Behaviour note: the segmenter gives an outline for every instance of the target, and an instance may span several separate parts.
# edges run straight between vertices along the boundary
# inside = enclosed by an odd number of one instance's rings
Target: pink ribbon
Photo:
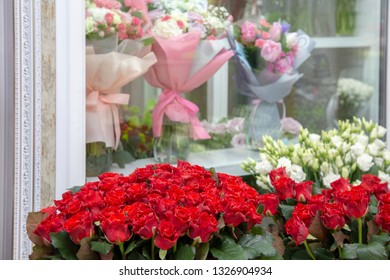
[[[130,96],[128,94],[118,93],[111,94],[107,94],[97,91],[92,91],[87,94],[86,101],[86,106],[96,107],[109,105],[111,109],[111,115],[106,113],[107,114],[102,115],[103,120],[101,120],[103,123],[112,121],[111,117],[113,117],[113,131],[115,142],[115,149],[117,149],[119,144],[121,132],[120,127],[120,123],[118,105],[124,105],[128,104]],[[105,134],[104,130],[102,133]]]
[[[203,127],[200,122],[196,115],[200,109],[195,104],[181,97],[181,92],[174,90],[165,89],[160,96],[156,105],[153,111],[153,133],[156,138],[161,136],[164,115],[166,115],[171,121],[185,123],[190,123],[192,127],[192,137],[194,140],[203,139],[210,139],[211,137]]]

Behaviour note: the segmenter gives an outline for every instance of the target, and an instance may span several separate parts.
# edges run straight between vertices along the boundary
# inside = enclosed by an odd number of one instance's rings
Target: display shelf
[[[259,157],[259,152],[246,149],[247,148],[228,148],[230,149],[212,150],[204,152],[194,153],[190,154],[188,161],[192,164],[196,164],[202,166],[206,168],[214,168],[218,172],[225,173],[236,176],[240,176],[249,175],[240,166],[243,161],[249,158],[258,159]],[[144,167],[149,164],[154,164],[157,162],[152,158],[145,159],[141,159],[125,165],[125,168],[121,168],[114,164],[109,172],[113,172],[123,174],[129,174],[133,172],[136,168],[140,168]],[[98,177],[87,177],[87,181],[89,182],[98,180]]]
[[[334,37],[314,37],[313,39],[316,43],[315,48],[356,48],[371,47],[378,44],[377,39],[378,41],[378,38],[367,36],[338,36]]]

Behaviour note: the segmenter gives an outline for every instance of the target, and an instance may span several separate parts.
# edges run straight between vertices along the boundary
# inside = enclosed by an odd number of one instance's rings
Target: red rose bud
[[[380,207],[378,212],[374,219],[375,222],[382,230],[390,233],[390,204],[385,204]]]
[[[87,211],[82,211],[73,215],[72,217],[65,221],[64,226],[65,231],[69,233],[70,237],[75,244],[79,244],[82,239],[86,237],[91,237],[94,233],[94,227],[92,223],[91,214]]]
[[[277,195],[273,193],[269,193],[271,194],[265,194],[261,195],[260,202],[264,207],[263,214],[267,216],[274,216],[278,213],[279,199]]]
[[[309,201],[312,195],[313,182],[311,181],[305,181],[307,182],[303,182],[297,183],[295,185],[295,199],[299,202],[305,202]]]
[[[285,200],[289,198],[293,198],[295,197],[294,195],[295,181],[288,177],[284,177],[282,178],[277,179],[279,180],[274,181],[273,185],[280,200]]]
[[[355,186],[357,187],[354,187],[349,191],[344,192],[339,195],[340,200],[344,205],[344,207],[348,215],[356,219],[363,217],[367,212],[370,198],[369,193],[367,190],[360,186]]]
[[[303,243],[306,239],[309,233],[308,227],[306,227],[306,226],[303,221],[302,221],[297,217],[292,217],[292,218],[288,220],[285,224],[285,229],[287,234],[291,235],[292,239],[295,241],[296,245]]]
[[[374,175],[370,174],[363,174],[362,177],[360,185],[361,186],[365,189],[369,191],[371,193],[382,190],[385,188],[388,189],[387,187],[388,183],[382,183],[380,178]]]
[[[123,209],[122,213],[127,217],[129,224],[133,227],[133,232],[139,235],[144,239],[148,239],[152,238],[153,234],[153,230],[158,224],[157,219],[153,210],[151,207],[141,202],[137,202],[127,206]]]
[[[324,203],[321,215],[321,219],[325,227],[332,230],[339,230],[344,227],[345,223],[345,215],[346,213],[342,204],[337,202],[335,203]]]
[[[101,227],[108,241],[114,244],[118,244],[118,245],[127,241],[131,238],[132,234],[126,221],[126,217],[124,214],[120,213],[113,213],[113,214],[105,218],[101,223]]]
[[[281,178],[289,178],[285,167],[282,167],[275,169],[270,172],[269,174],[270,180],[272,185],[274,185],[274,181],[275,182]]]
[[[164,220],[162,220],[158,226],[157,229],[155,240],[155,246],[163,250],[167,250],[174,246],[176,243],[181,234],[171,222]]]

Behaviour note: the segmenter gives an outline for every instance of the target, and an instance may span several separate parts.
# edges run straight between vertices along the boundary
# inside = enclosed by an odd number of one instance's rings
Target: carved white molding
[[[14,203],[14,232],[13,259],[27,259],[31,251],[31,244],[26,232],[26,222],[28,213],[32,211],[38,211],[40,208],[41,178],[40,166],[41,158],[41,122],[40,118],[41,114],[41,0],[14,0],[14,6],[15,38],[15,180]]]

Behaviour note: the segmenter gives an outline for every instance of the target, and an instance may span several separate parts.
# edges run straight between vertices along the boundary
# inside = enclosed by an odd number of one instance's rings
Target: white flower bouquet
[[[390,182],[390,151],[382,140],[386,132],[385,128],[371,121],[361,118],[354,118],[353,121],[338,121],[338,129],[323,131],[321,135],[311,133],[306,129],[301,129],[298,144],[286,144],[279,140],[275,140],[268,136],[264,136],[264,146],[260,150],[260,162],[250,159],[241,164],[244,170],[256,176],[256,183],[262,188],[269,190],[273,188],[269,181],[269,172],[278,167],[285,167],[289,176],[295,181],[300,182],[309,180],[313,181],[317,193],[324,188],[330,188],[330,183],[342,177],[348,179],[352,183],[357,183],[363,174],[374,174],[384,181]]]

